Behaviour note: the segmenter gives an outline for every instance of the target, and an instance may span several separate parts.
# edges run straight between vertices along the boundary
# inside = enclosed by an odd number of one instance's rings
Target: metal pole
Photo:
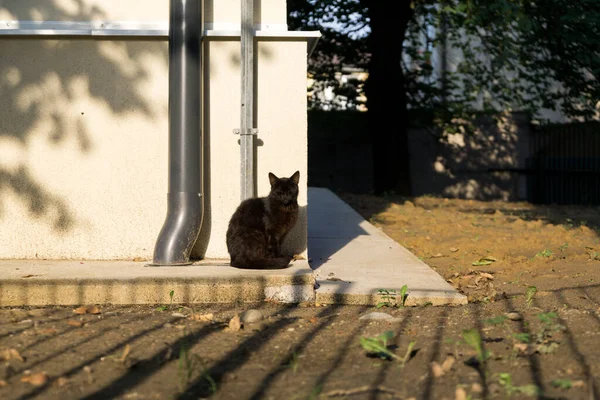
[[[254,4],[253,0],[241,0],[241,68],[242,72],[241,87],[241,117],[240,136],[241,158],[241,199],[244,200],[250,198],[255,197],[254,172],[254,136],[256,132],[254,128],[254,15]]]
[[[186,265],[191,263],[189,259],[191,251],[200,231],[203,215],[202,182],[202,146],[201,113],[202,107],[201,84],[201,40],[202,0],[170,0],[169,51],[169,160],[168,209],[165,221],[156,243],[152,265]]]

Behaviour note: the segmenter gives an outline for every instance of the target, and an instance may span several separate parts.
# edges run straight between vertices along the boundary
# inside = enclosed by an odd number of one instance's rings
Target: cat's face
[[[269,172],[269,179],[271,186],[271,194],[268,196],[286,205],[296,203],[297,201],[298,193],[299,171],[296,171],[290,178],[280,178]]]

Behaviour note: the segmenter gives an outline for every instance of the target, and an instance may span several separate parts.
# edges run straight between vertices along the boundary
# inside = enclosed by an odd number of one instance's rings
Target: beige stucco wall
[[[85,0],[81,1],[69,0],[0,0],[0,20],[62,21],[86,21],[105,20],[128,21],[168,21],[169,0]],[[241,0],[204,0],[204,23],[239,24],[241,19]],[[255,23],[266,25],[285,25],[287,20],[285,0],[256,0],[255,5]]]
[[[0,258],[150,259],[157,236],[166,215],[168,110],[168,52],[166,40],[49,40],[0,38],[0,208]],[[288,249],[303,252],[306,248],[306,188],[307,166],[306,77],[306,42],[259,42],[257,63],[258,195],[268,193],[268,171],[286,177],[298,169],[301,173],[301,220],[289,240]],[[206,172],[207,198],[205,224],[194,254],[211,258],[227,257],[225,236],[228,220],[239,203],[240,193],[238,137],[231,132],[239,126],[240,74],[239,41],[214,41],[205,44],[205,56],[207,91],[205,104]],[[84,1],[84,6],[98,10],[102,16],[76,18],[77,13],[64,14],[61,7],[73,6],[74,1],[5,1],[0,1],[0,19],[33,20],[37,11],[53,13],[46,20],[89,20],[93,19],[130,20],[135,10],[137,20],[165,20],[166,0]],[[272,1],[262,0],[263,7]]]

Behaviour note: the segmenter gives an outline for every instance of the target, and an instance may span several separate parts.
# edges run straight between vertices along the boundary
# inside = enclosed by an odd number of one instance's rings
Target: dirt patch
[[[454,399],[507,398],[584,399],[600,398],[600,286],[600,261],[596,260],[598,209],[587,208],[536,207],[519,203],[486,203],[426,198],[410,199],[384,199],[366,196],[344,196],[358,211],[429,264],[471,298],[470,305],[454,307],[369,307],[267,304],[131,306],[68,307],[0,310],[0,399],[203,399]],[[389,314],[391,320],[367,320],[358,318],[374,311]]]
[[[343,199],[356,209],[361,215],[423,260],[461,291],[469,296],[469,300],[492,300],[503,293],[514,294],[522,293],[530,286],[535,286],[541,291],[560,289],[568,286],[577,287],[593,286],[599,283],[600,259],[600,207],[537,206],[527,203],[487,202],[468,200],[422,197],[410,199],[377,197],[356,195],[342,195]]]

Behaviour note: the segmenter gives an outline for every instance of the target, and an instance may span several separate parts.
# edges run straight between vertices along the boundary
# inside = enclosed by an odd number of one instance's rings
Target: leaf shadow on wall
[[[108,109],[115,117],[135,113],[151,119],[157,114],[166,113],[166,109],[154,110],[142,88],[151,75],[148,57],[158,57],[168,65],[168,46],[156,40],[133,40],[52,38],[16,37],[0,37],[0,92],[2,96],[2,106],[0,110],[0,150],[17,156],[0,161],[0,218],[6,217],[6,202],[13,196],[27,208],[29,215],[51,226],[56,233],[64,233],[72,229],[76,223],[75,212],[61,194],[50,189],[36,175],[29,162],[32,142],[42,138],[52,147],[75,143],[80,155],[93,154],[95,140],[89,128],[93,122],[82,105],[91,100]],[[102,9],[88,6],[81,0],[73,1],[73,8],[68,11],[51,2],[4,0],[0,6],[0,10],[10,13],[19,21],[29,21],[41,14],[46,21],[88,21],[108,18]],[[75,171],[63,170],[59,179],[67,181]]]

